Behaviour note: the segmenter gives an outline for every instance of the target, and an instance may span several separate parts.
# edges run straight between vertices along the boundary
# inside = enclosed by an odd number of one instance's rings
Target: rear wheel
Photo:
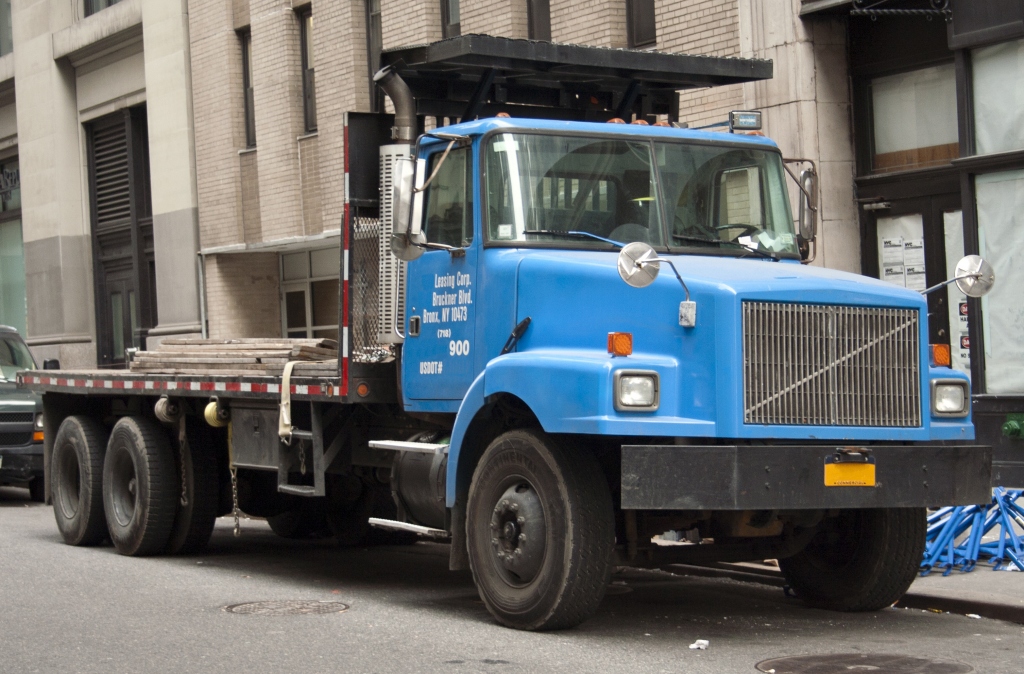
[[[926,514],[924,508],[868,509],[842,511],[839,516],[825,520],[806,548],[793,556],[779,561],[780,568],[796,595],[810,606],[841,611],[871,611],[890,606],[902,597],[915,578],[920,566],[926,539]]]
[[[113,427],[104,460],[103,479],[103,498],[107,524],[111,539],[120,554],[132,556],[140,556],[156,554],[166,549],[174,523],[181,489],[171,446],[165,430],[154,421],[139,417],[124,417]]]
[[[498,621],[510,627],[533,630],[566,628],[578,625],[593,614],[602,600],[610,575],[614,533],[612,503],[607,484],[594,457],[578,449],[565,447],[539,430],[517,430],[504,433],[491,443],[477,466],[470,489],[467,510],[467,537],[470,566],[482,600]]]
[[[214,442],[210,436],[207,425],[197,418],[186,418],[186,442],[178,444],[178,473],[185,484],[183,501],[179,493],[179,505],[167,550],[170,554],[190,554],[205,549],[213,530],[219,509],[219,490],[218,459]]]
[[[106,449],[108,433],[101,424],[85,416],[70,416],[63,421],[55,438],[51,460],[51,488],[56,523],[64,541],[70,545],[94,545],[100,543],[107,535],[107,528],[103,510],[102,479],[104,456]]]

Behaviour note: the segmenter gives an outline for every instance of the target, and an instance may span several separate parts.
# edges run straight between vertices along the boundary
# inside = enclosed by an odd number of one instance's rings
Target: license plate
[[[876,486],[875,464],[873,458],[865,462],[828,462],[833,457],[828,457],[824,466],[824,483],[826,487],[872,487]]]

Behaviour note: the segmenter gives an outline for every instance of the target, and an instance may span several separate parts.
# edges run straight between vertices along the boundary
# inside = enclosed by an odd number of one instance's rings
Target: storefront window
[[[0,223],[0,324],[16,327],[23,336],[26,330],[26,298],[25,273],[21,224],[21,220],[12,220]]]
[[[996,283],[991,292],[982,299],[986,392],[990,394],[1024,394],[1024,305],[1021,301],[1020,288],[1024,287],[1024,169],[976,176],[975,181],[980,246],[982,254],[995,268]]]
[[[977,154],[985,154],[1024,149],[1024,39],[972,50],[971,57],[973,72],[973,99],[975,130],[975,150]]]
[[[872,107],[873,133],[872,172],[885,173],[947,164],[959,156],[955,70],[951,63],[873,79],[870,84]]]

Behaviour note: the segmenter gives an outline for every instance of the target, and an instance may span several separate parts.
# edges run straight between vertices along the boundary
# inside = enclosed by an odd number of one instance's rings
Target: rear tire
[[[186,443],[178,448],[178,473],[185,478],[186,505],[179,504],[167,550],[168,554],[190,554],[198,552],[205,548],[213,531],[219,508],[219,490],[218,459],[215,446],[204,422],[197,418],[187,418],[186,423]]]
[[[107,534],[102,493],[102,478],[104,457],[107,444],[108,432],[101,424],[87,417],[78,415],[66,418],[59,428],[53,447],[51,461],[51,491],[53,495],[53,507],[57,526],[65,543],[76,546],[95,545],[103,541]]]
[[[495,618],[508,627],[530,630],[572,628],[592,616],[602,600],[610,577],[614,535],[613,509],[608,485],[594,456],[577,448],[565,447],[539,430],[514,430],[497,437],[481,457],[470,487],[467,511],[467,540],[470,565],[481,599]]]
[[[174,522],[181,491],[172,449],[165,430],[154,421],[139,417],[124,417],[113,427],[104,460],[103,479],[103,501],[110,538],[120,555],[142,556],[160,553],[167,547]]]
[[[921,563],[926,537],[926,512],[921,508],[843,510],[838,517],[827,519],[806,547],[794,556],[779,561],[780,568],[795,594],[811,607],[850,612],[873,611],[890,606],[902,597],[915,578]]]

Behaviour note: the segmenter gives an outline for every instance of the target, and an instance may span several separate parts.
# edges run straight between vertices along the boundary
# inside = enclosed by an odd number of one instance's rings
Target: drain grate
[[[271,601],[251,602],[225,606],[223,610],[230,613],[252,615],[281,616],[340,613],[349,610],[349,605],[341,602],[333,601],[298,600],[283,600],[279,601]]]
[[[898,655],[880,654],[829,654],[786,657],[763,661],[755,665],[759,672],[770,672],[774,669],[774,674],[849,674],[853,672],[874,672],[878,674],[967,674],[975,671],[972,667],[958,662]]]

